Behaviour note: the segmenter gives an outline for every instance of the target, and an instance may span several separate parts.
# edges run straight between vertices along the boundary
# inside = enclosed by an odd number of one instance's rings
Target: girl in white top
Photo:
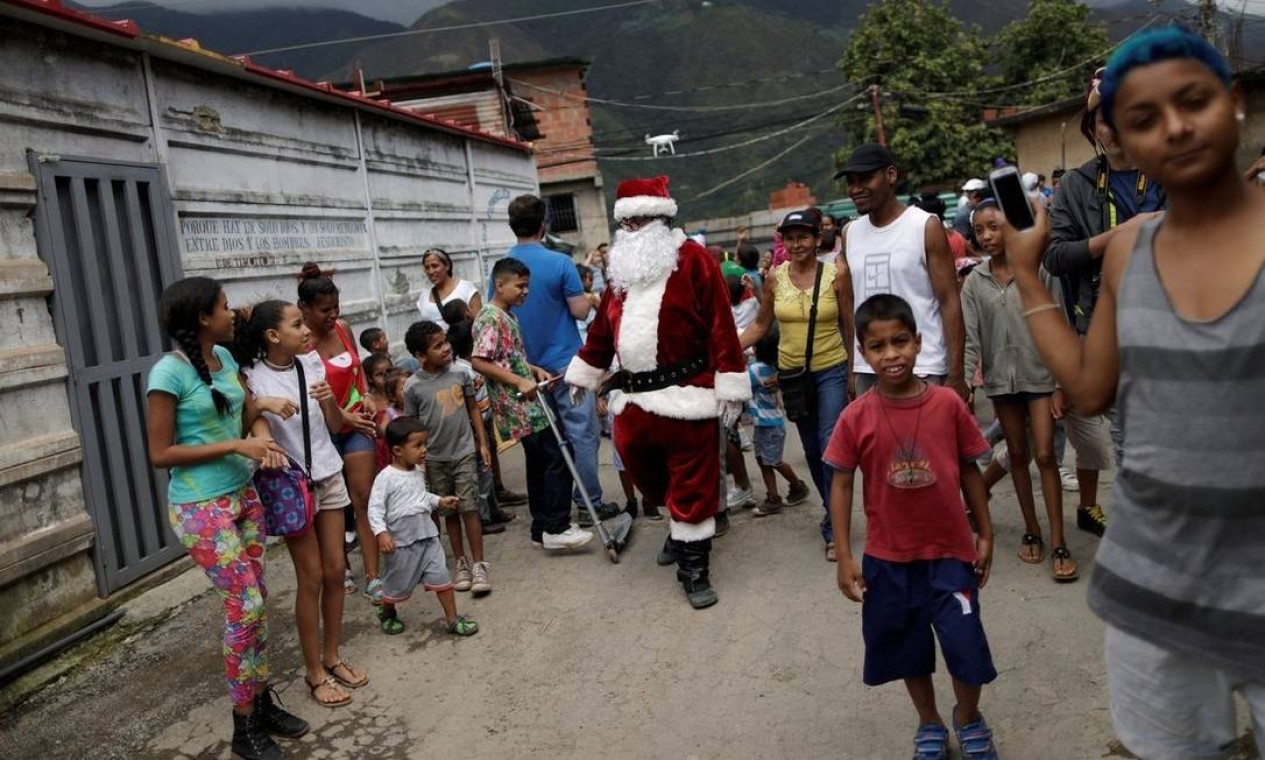
[[[324,364],[317,352],[307,350],[312,337],[299,308],[293,304],[271,299],[254,306],[237,336],[235,350],[248,390],[256,397],[268,396],[284,398],[289,403],[279,414],[265,413],[254,423],[254,433],[269,433],[292,460],[303,466],[306,456],[300,403],[307,406],[311,468],[317,506],[314,529],[286,539],[297,577],[295,617],[306,668],[305,679],[313,700],[324,707],[336,707],[350,703],[352,698],[345,688],[359,688],[369,682],[365,673],[346,662],[339,653],[345,591],[343,585],[345,570],[343,509],[351,504],[343,473],[343,461],[331,440],[330,431],[344,427],[348,413],[337,404],[325,377]],[[301,365],[306,393],[302,392],[296,365]],[[323,647],[321,633],[321,621],[324,625]]]
[[[434,322],[447,331],[448,323],[443,319],[441,311],[443,305],[458,299],[463,300],[467,305],[471,320],[481,311],[482,303],[481,297],[476,286],[467,280],[458,279],[453,276],[453,264],[449,254],[441,249],[436,248],[426,251],[421,264],[432,287],[423,290],[417,302],[421,320]]]

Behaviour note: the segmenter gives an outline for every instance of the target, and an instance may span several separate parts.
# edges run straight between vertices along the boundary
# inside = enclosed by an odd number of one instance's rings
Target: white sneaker
[[[474,562],[472,568],[473,581],[472,581],[471,592],[475,594],[484,594],[492,591],[492,586],[490,582],[488,562]]]
[[[542,543],[544,549],[553,550],[570,549],[577,548],[586,544],[593,538],[592,532],[581,529],[572,524],[566,531],[556,534],[544,533]]]
[[[1060,477],[1062,485],[1062,490],[1070,492],[1079,492],[1079,483],[1075,471],[1066,467],[1059,467]]]
[[[732,509],[756,506],[757,502],[752,491],[735,487],[728,490],[726,501],[728,507]]]
[[[471,590],[472,582],[472,572],[468,561],[466,557],[458,558],[452,580],[453,584],[453,590],[461,592],[466,592]]]

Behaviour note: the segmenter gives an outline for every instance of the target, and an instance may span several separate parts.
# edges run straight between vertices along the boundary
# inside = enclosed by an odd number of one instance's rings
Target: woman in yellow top
[[[820,263],[816,255],[821,242],[821,215],[814,209],[789,213],[777,228],[790,258],[772,270],[764,283],[760,309],[755,321],[739,337],[744,349],[755,344],[769,332],[776,318],[780,331],[778,366],[781,372],[804,366],[807,352],[808,327],[818,266],[823,270],[817,301],[817,316],[808,381],[815,391],[815,400],[805,417],[796,423],[809,468],[822,500],[824,513],[820,528],[829,561],[834,561],[833,530],[829,518],[830,470],[822,461],[822,453],[847,402],[847,346],[852,345],[853,300],[850,273],[842,256],[836,263]]]

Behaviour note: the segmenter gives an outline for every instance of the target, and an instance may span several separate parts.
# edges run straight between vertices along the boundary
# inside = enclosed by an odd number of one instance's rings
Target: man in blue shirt
[[[584,291],[575,265],[570,257],[547,248],[542,244],[546,231],[546,204],[535,195],[522,195],[512,201],[508,207],[509,223],[518,243],[509,249],[507,256],[522,261],[530,271],[530,288],[525,303],[512,311],[518,319],[529,363],[547,370],[551,376],[561,376],[582,345],[576,321],[586,319],[592,307]],[[565,436],[571,447],[580,481],[592,499],[601,519],[608,519],[619,512],[619,505],[604,503],[598,474],[599,426],[595,394],[586,394],[579,404],[572,402],[569,385],[559,382],[550,389]],[[579,510],[579,524],[588,527],[592,520],[582,505],[582,496],[578,483],[573,498]]]

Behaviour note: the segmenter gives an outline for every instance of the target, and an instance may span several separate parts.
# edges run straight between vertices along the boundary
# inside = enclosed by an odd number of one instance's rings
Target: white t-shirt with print
[[[312,463],[311,479],[320,481],[339,473],[343,468],[343,462],[332,442],[319,402],[307,395],[304,399],[308,405]],[[282,371],[274,370],[262,361],[258,361],[252,366],[244,369],[248,388],[254,397],[281,397],[300,404],[297,372],[292,367]],[[263,413],[274,439],[296,463],[302,466],[304,459],[302,416],[297,410],[290,418],[284,420],[268,412]],[[318,353],[314,351],[297,357],[295,361],[302,361],[307,388],[325,379],[324,365]]]

